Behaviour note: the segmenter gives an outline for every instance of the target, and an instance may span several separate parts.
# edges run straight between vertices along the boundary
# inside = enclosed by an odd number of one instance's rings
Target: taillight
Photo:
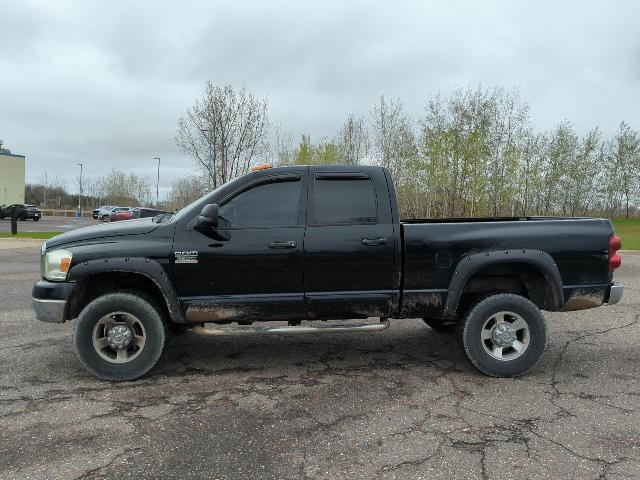
[[[622,243],[620,237],[616,235],[612,235],[609,240],[609,271],[612,272],[621,266],[621,257],[617,253],[621,248]]]

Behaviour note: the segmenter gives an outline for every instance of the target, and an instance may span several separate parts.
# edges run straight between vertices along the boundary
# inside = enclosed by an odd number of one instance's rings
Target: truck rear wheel
[[[534,367],[542,357],[547,343],[547,329],[545,320],[539,309],[529,300],[521,296],[512,294],[498,294],[486,298],[475,305],[457,325],[457,335],[459,344],[472,364],[484,374],[499,377],[510,377],[522,375]]]
[[[150,301],[137,294],[116,292],[103,295],[94,300],[83,309],[79,316],[75,327],[74,340],[77,354],[82,365],[96,376],[104,380],[117,381],[133,380],[142,376],[154,367],[161,355],[167,339],[166,324],[162,316]]]

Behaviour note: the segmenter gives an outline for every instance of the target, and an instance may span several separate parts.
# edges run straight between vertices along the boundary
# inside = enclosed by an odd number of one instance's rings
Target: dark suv
[[[18,220],[22,220],[31,219],[35,221],[39,221],[41,217],[41,210],[34,205],[12,204],[12,205],[0,207],[0,219],[4,219],[6,217],[11,217],[11,212],[14,207],[17,211],[17,216]]]
[[[34,221],[39,221],[42,215],[42,212],[37,206],[33,205],[25,205],[26,215],[27,216],[21,219],[31,219]]]

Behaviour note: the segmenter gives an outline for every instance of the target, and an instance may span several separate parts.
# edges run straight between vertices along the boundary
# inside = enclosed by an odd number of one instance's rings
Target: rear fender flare
[[[184,315],[181,309],[178,297],[173,287],[167,271],[163,267],[157,260],[147,258],[131,257],[122,257],[120,258],[109,258],[84,261],[75,265],[69,270],[68,281],[79,283],[86,278],[92,275],[100,273],[112,273],[119,272],[137,274],[145,276],[154,283],[162,295],[166,305],[172,321],[179,323],[185,323]]]
[[[467,255],[457,264],[450,282],[443,315],[446,318],[454,318],[462,292],[469,279],[480,269],[489,265],[504,263],[519,263],[529,265],[541,271],[553,292],[553,302],[551,306],[554,311],[560,310],[564,304],[564,298],[562,280],[557,266],[553,258],[547,253],[541,250],[525,249],[517,249],[513,250],[506,250],[482,252]]]

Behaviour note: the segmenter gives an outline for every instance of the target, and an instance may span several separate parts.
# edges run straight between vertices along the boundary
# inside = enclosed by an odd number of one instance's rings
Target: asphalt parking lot
[[[79,219],[72,217],[45,216],[36,222],[32,220],[17,221],[18,232],[50,232],[65,231],[99,223],[98,221],[91,218],[84,217]],[[0,219],[0,232],[11,232],[10,218]]]
[[[470,366],[449,335],[436,334],[419,320],[397,321],[384,333],[331,336],[208,338],[189,333],[173,338],[158,366],[140,381],[115,384],[98,381],[80,367],[72,347],[72,323],[53,325],[36,322],[30,304],[31,286],[38,276],[38,242],[0,241],[0,479],[104,478],[333,479],[421,478],[430,479],[640,478],[640,254],[623,254],[623,266],[616,277],[627,285],[621,304],[581,312],[546,314],[550,327],[550,343],[544,359],[532,373],[517,379],[495,379],[482,376]]]

